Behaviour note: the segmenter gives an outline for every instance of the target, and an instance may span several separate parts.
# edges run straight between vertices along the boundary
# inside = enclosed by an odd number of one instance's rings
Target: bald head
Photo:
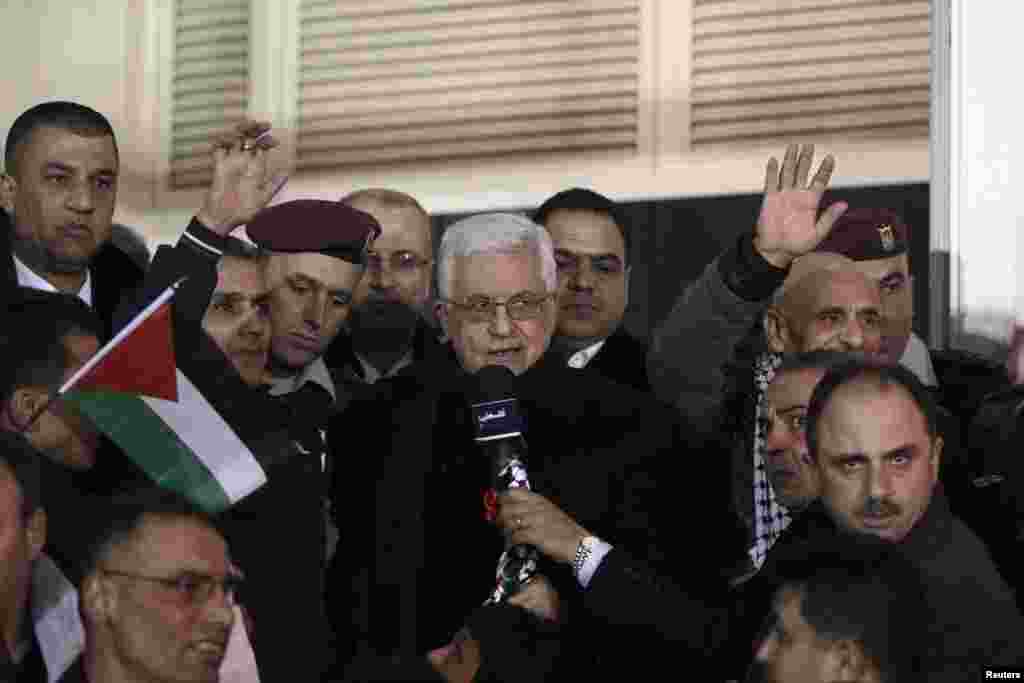
[[[357,191],[342,198],[342,203],[372,215],[382,227],[382,233],[374,243],[368,270],[355,294],[354,305],[359,313],[378,304],[400,303],[421,314],[429,309],[433,252],[431,218],[415,198],[407,194],[391,190],[375,188]]]
[[[879,290],[856,266],[853,261],[841,255],[829,253],[812,253],[795,260],[786,281],[776,294],[765,316],[765,332],[770,347],[777,352],[795,352],[820,350],[849,351],[875,354],[880,350],[882,326],[881,302]]]

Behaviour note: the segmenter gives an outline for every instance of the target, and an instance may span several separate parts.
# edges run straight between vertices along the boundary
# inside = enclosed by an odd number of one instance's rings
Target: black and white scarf
[[[781,353],[762,353],[756,359],[754,369],[754,379],[756,395],[756,406],[753,457],[754,476],[753,480],[754,492],[754,541],[749,553],[755,568],[760,569],[770,548],[790,523],[792,518],[788,510],[778,502],[767,475],[764,454],[766,439],[764,424],[767,417],[765,396],[766,390],[782,361]]]

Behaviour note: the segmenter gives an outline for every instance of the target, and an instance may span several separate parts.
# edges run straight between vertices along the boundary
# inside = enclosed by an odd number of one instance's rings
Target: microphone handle
[[[536,574],[540,554],[533,546],[522,544],[509,546],[499,559],[496,575],[496,584],[494,592],[485,604],[495,604],[503,602],[520,591]],[[502,439],[487,445],[486,450],[491,459],[492,487],[499,492],[514,488],[531,489],[526,469],[525,462],[527,449],[525,440],[518,438]]]

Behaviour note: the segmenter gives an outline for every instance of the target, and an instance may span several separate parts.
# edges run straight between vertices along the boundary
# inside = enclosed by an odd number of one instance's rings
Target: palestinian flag
[[[179,492],[209,512],[222,511],[266,483],[265,473],[251,452],[187,377],[177,368],[173,346],[171,300],[176,288],[172,285],[134,319],[61,387],[57,395],[74,405],[111,439],[159,485]]]

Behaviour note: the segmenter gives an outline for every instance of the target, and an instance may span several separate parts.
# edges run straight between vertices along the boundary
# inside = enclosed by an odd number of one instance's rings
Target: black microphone
[[[476,385],[471,409],[475,431],[475,441],[489,464],[489,487],[484,496],[485,513],[490,522],[496,516],[496,494],[514,488],[530,488],[526,465],[528,449],[523,435],[524,423],[515,394],[516,376],[505,366],[486,366],[475,374]],[[499,561],[496,576],[496,587],[486,604],[499,603],[518,592],[536,573],[539,554],[533,546],[517,545],[506,549]]]

